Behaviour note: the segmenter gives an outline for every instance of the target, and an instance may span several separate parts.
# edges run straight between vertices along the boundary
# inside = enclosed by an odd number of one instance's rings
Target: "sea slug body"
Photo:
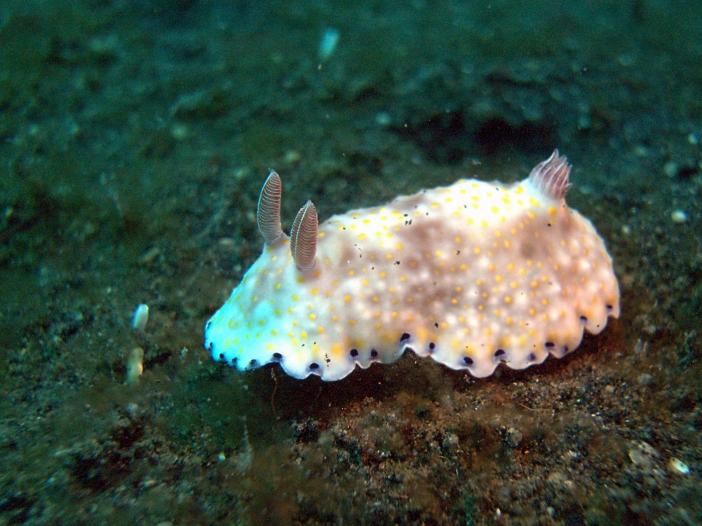
[[[619,316],[619,288],[605,244],[589,221],[565,204],[571,165],[557,151],[535,167],[526,179],[510,185],[462,179],[451,185],[400,197],[383,206],[351,211],[318,224],[315,206],[309,200],[296,216],[289,237],[282,232],[280,220],[281,178],[272,171],[260,193],[257,222],[265,242],[263,253],[246,273],[227,301],[205,325],[205,345],[215,359],[243,371],[276,362],[291,376],[302,379],[314,373],[328,382],[346,377],[355,367],[368,368],[373,362],[392,363],[408,349],[420,356],[428,356],[452,369],[463,369],[478,377],[490,376],[501,362],[516,370],[543,362],[549,354],[560,358],[580,345],[584,329],[596,335],[605,328],[609,316]]]

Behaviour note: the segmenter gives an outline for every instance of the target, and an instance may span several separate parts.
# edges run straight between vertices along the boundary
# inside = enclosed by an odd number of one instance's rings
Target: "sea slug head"
[[[279,174],[271,171],[262,188],[257,206],[257,224],[264,241],[264,251],[243,277],[224,306],[206,324],[205,344],[214,359],[244,370],[256,368],[268,363],[285,361],[284,368],[293,376],[304,377],[315,372],[319,365],[305,360],[306,352],[296,353],[299,359],[287,358],[289,347],[304,347],[315,343],[303,341],[308,336],[304,332],[301,339],[298,331],[299,319],[312,317],[310,306],[301,301],[319,294],[314,285],[322,271],[317,257],[318,219],[314,204],[308,200],[296,215],[289,238],[282,230],[280,216],[282,192],[282,182]]]

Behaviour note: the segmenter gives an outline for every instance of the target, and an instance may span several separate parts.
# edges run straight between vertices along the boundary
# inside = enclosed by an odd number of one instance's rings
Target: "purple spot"
[[[463,359],[464,364],[468,366],[470,366],[474,364],[474,360],[471,358],[467,356],[464,356]]]
[[[273,352],[272,359],[275,361],[281,361],[283,357],[281,353],[275,352],[274,354]]]
[[[377,358],[378,354],[378,351],[375,349],[371,349],[370,354],[371,358]]]
[[[312,362],[309,366],[310,369],[313,370],[317,370],[319,368],[319,364],[315,363],[317,362]]]
[[[354,348],[350,350],[350,355],[355,358],[359,355],[358,350]]]

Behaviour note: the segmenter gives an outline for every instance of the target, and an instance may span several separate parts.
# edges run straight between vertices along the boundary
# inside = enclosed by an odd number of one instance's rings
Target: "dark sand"
[[[478,2],[471,9],[451,1],[367,2],[364,7],[336,7],[332,2],[98,1],[4,1],[0,7],[0,342],[0,524],[414,524],[693,525],[702,523],[702,239],[702,4],[655,1],[556,3]],[[273,367],[242,375],[212,362],[202,346],[203,323],[223,301],[262,248],[254,217],[257,194],[268,168],[276,168],[285,179],[285,228],[306,198],[316,201],[321,218],[469,176],[510,181],[520,179],[556,146],[575,164],[569,203],[592,220],[608,243],[622,288],[622,316],[566,358],[522,371],[503,370],[483,381],[408,354],[394,365],[372,367],[335,383],[292,380]],[[145,350],[143,376],[125,386],[127,357],[137,345]],[[321,61],[317,50],[326,27],[339,30],[340,40],[330,56]],[[143,301],[152,312],[144,334],[131,330],[131,313]]]

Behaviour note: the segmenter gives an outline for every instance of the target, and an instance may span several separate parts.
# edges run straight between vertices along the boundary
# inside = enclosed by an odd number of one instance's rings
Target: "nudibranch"
[[[355,210],[331,218],[319,225],[315,205],[309,200],[296,215],[289,238],[281,229],[280,210],[283,183],[276,172],[269,173],[258,200],[257,223],[265,243],[264,251],[205,327],[205,345],[214,359],[244,371],[276,362],[295,379],[317,374],[325,381],[341,380],[357,367],[366,368],[375,362],[391,363],[409,349],[419,356],[428,356],[452,369],[466,370],[476,377],[490,376],[501,362],[516,370],[543,362],[549,354],[560,358],[580,345],[584,329],[595,335],[605,328],[609,316],[619,316],[619,287],[606,246],[589,220],[565,204],[571,166],[556,150],[523,180],[509,185],[464,178],[451,185],[396,198],[384,206]]]

